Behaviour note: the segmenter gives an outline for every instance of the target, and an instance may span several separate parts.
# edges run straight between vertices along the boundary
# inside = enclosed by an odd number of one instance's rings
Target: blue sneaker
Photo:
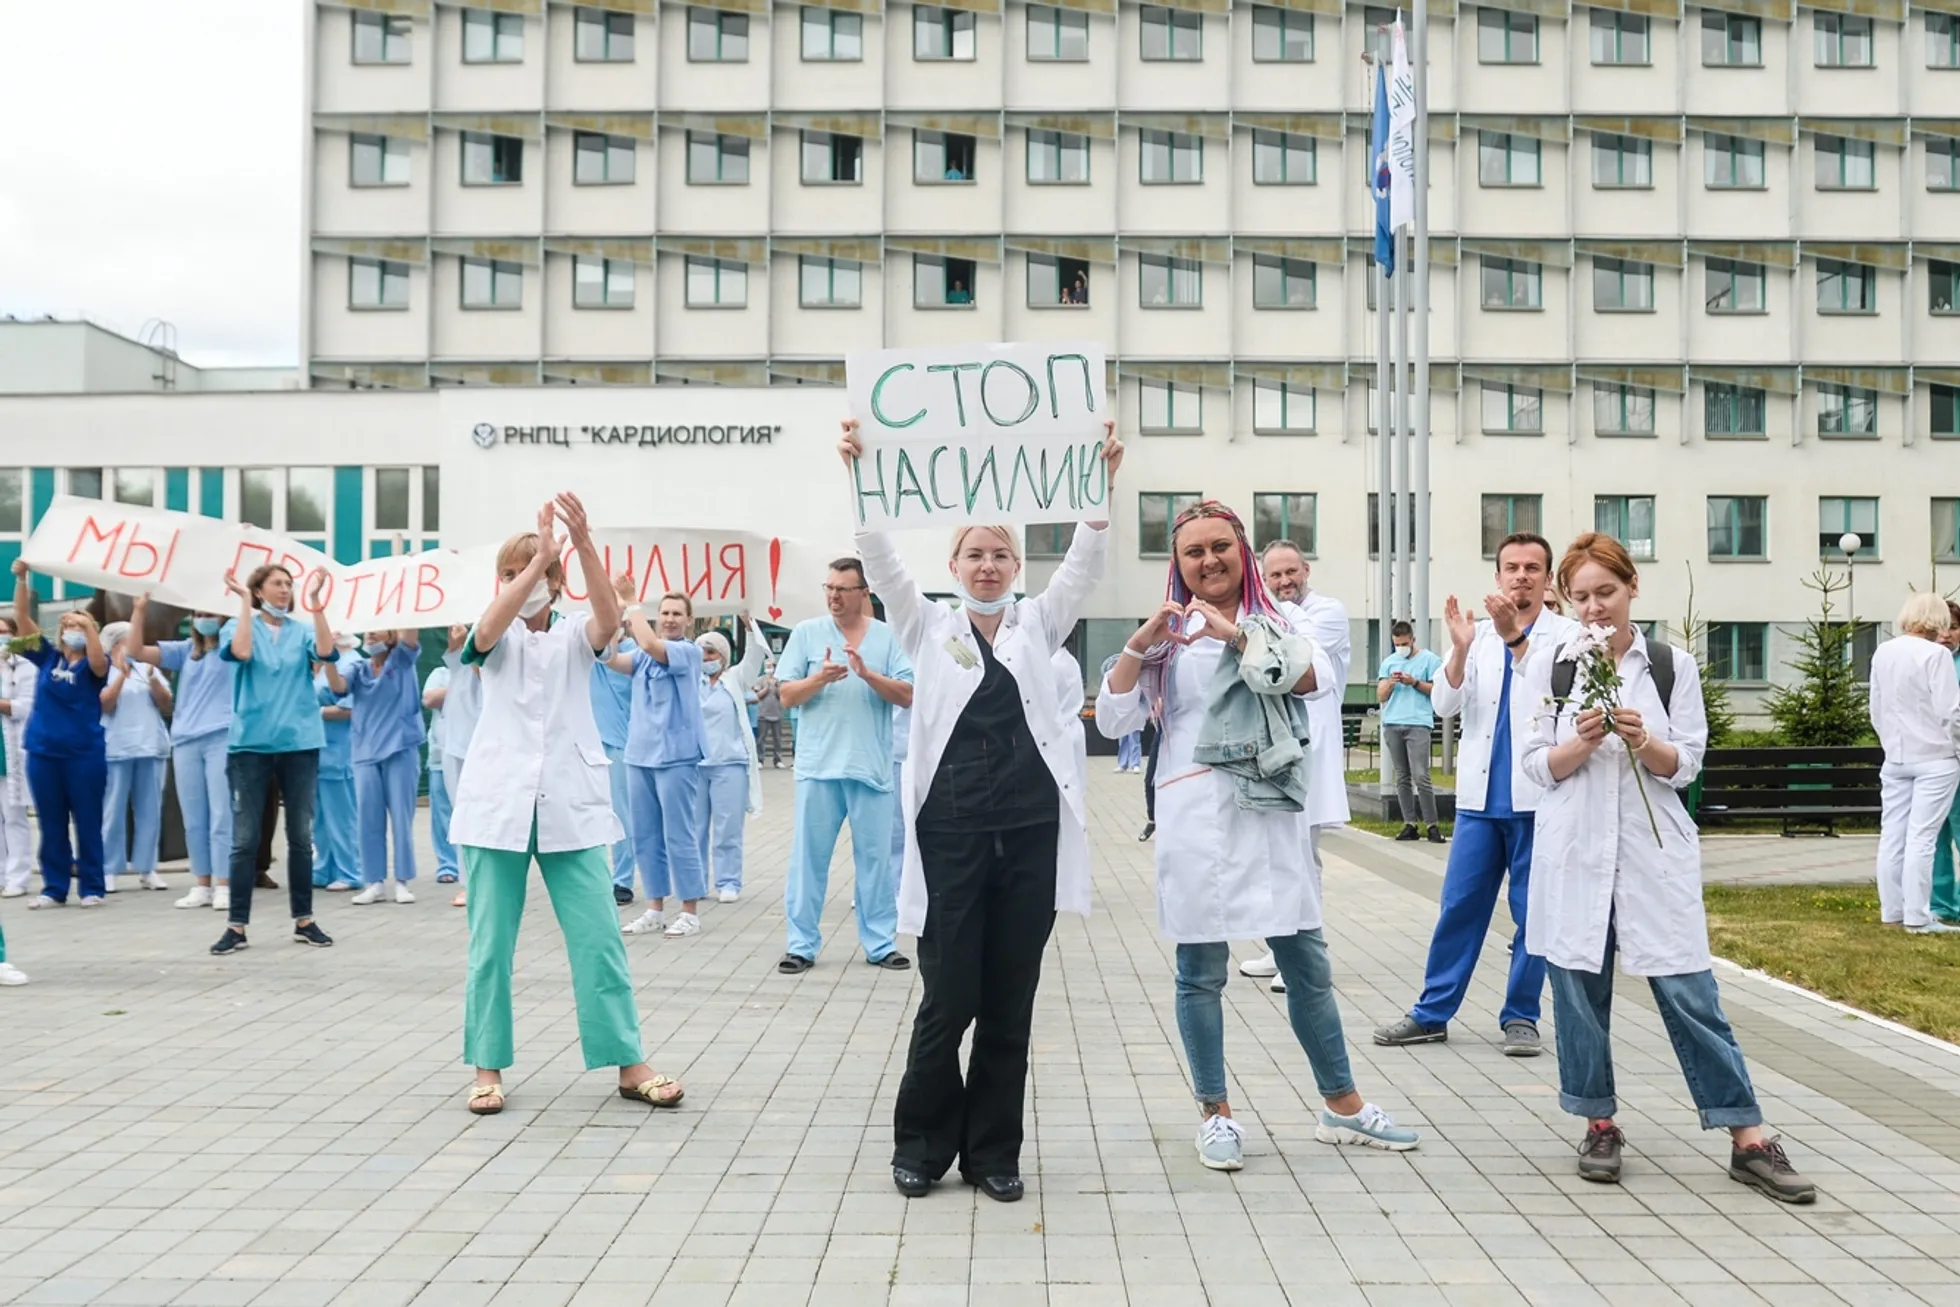
[[[1416,1148],[1420,1139],[1415,1131],[1396,1126],[1386,1113],[1373,1104],[1366,1104],[1354,1116],[1340,1116],[1323,1107],[1314,1136],[1319,1142],[1336,1145],[1347,1144],[1366,1146],[1393,1151],[1407,1151]]]
[[[1202,1164],[1209,1169],[1231,1171],[1243,1169],[1242,1128],[1231,1118],[1220,1115],[1210,1115],[1203,1120],[1197,1138],[1197,1149]]]

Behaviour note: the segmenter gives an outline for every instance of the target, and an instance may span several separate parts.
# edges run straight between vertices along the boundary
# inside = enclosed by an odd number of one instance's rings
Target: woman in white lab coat
[[[1251,619],[1296,636],[1311,655],[1311,667],[1291,688],[1306,697],[1339,692],[1331,659],[1312,642],[1310,624],[1300,608],[1271,599],[1239,518],[1227,507],[1209,499],[1183,512],[1174,523],[1167,603],[1124,646],[1097,695],[1097,726],[1112,740],[1143,727],[1153,702],[1162,702],[1156,771],[1156,873],[1161,931],[1176,944],[1176,1010],[1202,1118],[1196,1145],[1204,1166],[1233,1171],[1242,1167],[1243,1133],[1228,1102],[1223,1041],[1222,992],[1228,976],[1230,939],[1266,938],[1285,981],[1289,1018],[1326,1103],[1316,1127],[1316,1139],[1403,1151],[1417,1146],[1416,1132],[1399,1127],[1357,1091],[1349,1065],[1322,926],[1321,888],[1309,854],[1310,812],[1241,806],[1235,778],[1193,761],[1213,680],[1228,641],[1242,649]]]
[[[1532,648],[1519,671],[1527,702],[1541,704],[1520,761],[1525,774],[1546,790],[1537,807],[1527,917],[1526,948],[1547,960],[1553,993],[1562,1108],[1589,1121],[1578,1163],[1582,1179],[1618,1182],[1624,1139],[1618,1127],[1609,1029],[1615,953],[1627,975],[1646,977],[1705,1129],[1727,1128],[1733,1137],[1730,1176],[1785,1202],[1813,1202],[1816,1188],[1794,1171],[1778,1141],[1768,1138],[1743,1057],[1721,1005],[1711,966],[1702,896],[1698,833],[1679,796],[1699,773],[1708,734],[1697,667],[1688,652],[1663,646],[1674,663],[1671,700],[1663,705],[1651,671],[1648,645],[1628,615],[1640,585],[1631,558],[1617,540],[1589,532],[1569,546],[1557,569],[1558,586],[1584,629],[1608,628],[1607,645],[1621,682],[1609,729],[1602,708],[1581,709],[1590,677],[1581,657],[1568,696],[1554,699],[1554,671],[1562,654],[1577,654],[1583,634],[1557,650]]]
[[[481,671],[482,702],[455,800],[451,834],[460,851],[468,886],[469,968],[466,987],[465,1059],[477,1069],[468,1110],[483,1116],[503,1110],[502,1073],[514,1060],[511,986],[514,954],[532,860],[536,861],[566,941],[586,1068],[617,1067],[619,1095],[657,1107],[672,1107],[683,1098],[680,1083],[653,1072],[642,1059],[639,1017],[614,909],[608,848],[621,834],[611,803],[606,758],[592,713],[589,683],[593,662],[609,653],[621,620],[616,594],[605,584],[590,585],[592,613],[557,616],[552,608],[565,583],[554,519],[562,520],[588,579],[606,574],[577,497],[563,493],[540,510],[537,532],[513,536],[498,552],[499,590],[463,647],[463,663]]]
[[[11,617],[0,616],[0,748],[4,749],[0,764],[4,764],[4,777],[0,777],[0,898],[24,896],[34,866],[35,848],[28,815],[30,799],[23,737],[32,711],[38,668],[8,646],[17,633]]]
[[[907,756],[900,792],[908,830],[898,904],[900,933],[917,935],[923,991],[894,1112],[893,1184],[910,1198],[924,1195],[956,1162],[963,1180],[998,1202],[1018,1201],[1024,1194],[1020,1165],[1030,1030],[1043,953],[1058,909],[1087,914],[1090,892],[1083,795],[1073,739],[1063,731],[1052,660],[1103,573],[1108,539],[1107,523],[1084,523],[1044,594],[1016,600],[1012,589],[1022,567],[1017,531],[973,525],[956,530],[947,566],[959,609],[929,600],[887,534],[858,535],[866,580],[885,605],[887,619],[915,668]],[[1124,450],[1108,423],[1102,453],[1113,480]],[[839,453],[849,465],[860,451],[855,422],[846,422]],[[974,1038],[965,1077],[958,1059],[967,1027]]]
[[[1898,637],[1879,646],[1872,660],[1869,681],[1869,715],[1885,754],[1881,778],[1882,814],[1876,866],[1882,924],[1922,934],[1960,933],[1960,927],[1939,922],[1932,909],[1935,857],[1960,778],[1960,684],[1956,684],[1953,657],[1941,642],[1951,620],[1946,601],[1933,592],[1916,592],[1907,601],[1897,620]]]

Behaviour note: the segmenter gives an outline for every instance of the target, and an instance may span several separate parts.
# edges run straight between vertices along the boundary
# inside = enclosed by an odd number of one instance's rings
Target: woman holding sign
[[[1025,1191],[1019,1168],[1030,1030],[1041,959],[1057,910],[1088,913],[1090,894],[1083,787],[1052,661],[1104,571],[1108,524],[1080,524],[1068,553],[1043,595],[1016,600],[1012,588],[1022,569],[1017,530],[971,524],[955,530],[948,566],[960,609],[933,603],[906,570],[890,536],[872,531],[857,536],[867,581],[883,600],[890,625],[914,666],[909,761],[903,775],[903,808],[910,831],[899,893],[899,931],[917,935],[923,991],[894,1115],[893,1184],[910,1198],[924,1195],[957,1160],[962,1178],[998,1202],[1018,1201]],[[850,466],[862,452],[856,421],[846,421],[838,452]],[[1101,453],[1113,480],[1124,450],[1107,421]],[[958,1055],[967,1027],[975,1027],[971,1058],[963,1081]]]
[[[177,676],[171,741],[178,800],[194,883],[176,907],[229,909],[228,873],[233,834],[231,795],[227,774],[229,733],[235,665],[223,659],[218,649],[223,620],[217,613],[197,612],[192,615],[190,638],[145,645],[131,656]]]

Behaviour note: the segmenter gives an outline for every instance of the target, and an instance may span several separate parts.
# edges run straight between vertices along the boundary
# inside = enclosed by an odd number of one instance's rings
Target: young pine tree
[[[1867,689],[1858,681],[1852,658],[1855,623],[1833,620],[1834,595],[1848,587],[1849,579],[1822,568],[1804,585],[1820,593],[1820,613],[1808,622],[1798,640],[1801,652],[1790,664],[1800,677],[1795,684],[1775,688],[1766,705],[1785,742],[1793,746],[1853,746],[1870,734]]]

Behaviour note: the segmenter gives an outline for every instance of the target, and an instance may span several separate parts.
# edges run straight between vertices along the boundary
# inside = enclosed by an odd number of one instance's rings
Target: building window
[[[518,309],[522,303],[523,269],[520,263],[464,257],[461,261],[461,306],[465,309]]]
[[[1259,380],[1253,386],[1254,414],[1254,432],[1260,434],[1311,434],[1316,430],[1317,398],[1315,388]]]
[[[497,13],[482,10],[466,9],[463,14],[463,61],[467,64],[490,63],[521,63],[523,59],[524,35],[524,19],[521,14]]]
[[[1543,393],[1541,388],[1486,382],[1481,384],[1481,423],[1483,431],[1491,433],[1522,433],[1537,434],[1543,431]]]
[[[332,470],[325,467],[297,467],[287,469],[284,530],[290,534],[325,533],[330,519],[332,492]]]
[[[1942,563],[1960,562],[1960,498],[1935,498],[1931,500],[1933,561]],[[9,530],[17,519],[17,506],[10,503],[8,516]]]
[[[1845,533],[1856,533],[1861,543],[1851,556],[1857,560],[1876,560],[1879,556],[1879,502],[1877,498],[1853,497],[1820,497],[1818,523],[1820,558],[1827,560],[1840,559],[1844,557],[1840,542]]]
[[[1818,67],[1871,67],[1873,63],[1873,26],[1871,18],[1831,12],[1817,12],[1813,14],[1815,62]]]
[[[1317,496],[1312,493],[1255,493],[1253,497],[1253,547],[1259,551],[1276,542],[1291,542],[1305,557],[1316,556],[1317,514]]]
[[[1655,392],[1650,388],[1624,384],[1597,383],[1593,384],[1595,434],[1620,436],[1631,435],[1652,435],[1655,431]]]
[[[970,183],[975,181],[976,139],[970,135],[923,130],[913,132],[915,182],[923,184]]]
[[[1704,434],[1710,437],[1737,436],[1761,436],[1766,434],[1766,393],[1763,389],[1735,384],[1710,382],[1704,385]]]
[[[1593,284],[1595,312],[1651,312],[1654,307],[1654,264],[1601,257],[1594,257],[1593,262]]]
[[[333,472],[328,467],[295,467],[283,469],[267,468],[242,468],[239,472],[239,521],[269,530],[315,538],[301,542],[324,549],[323,536],[332,518]],[[150,502],[141,498],[127,502]]]
[[[1755,17],[1704,10],[1702,14],[1702,62],[1704,66],[1761,67],[1761,21]]]
[[[805,308],[859,308],[862,302],[862,265],[857,261],[823,257],[801,256],[799,270],[799,304]]]
[[[689,184],[707,185],[716,184],[745,185],[749,183],[750,141],[742,137],[688,132],[687,179]]]
[[[430,464],[419,469],[407,467],[375,467],[366,497],[369,504],[366,527],[368,557],[386,557],[395,553],[399,545],[409,551],[417,547],[413,542],[420,538],[422,549],[435,546],[436,542],[428,537],[439,530],[439,468]]]
[[[1481,257],[1481,304],[1486,309],[1508,310],[1521,309],[1538,309],[1542,307],[1542,265],[1534,262],[1488,257]]]
[[[1411,557],[1414,552],[1414,516],[1412,495],[1404,493],[1391,502],[1389,517],[1390,532]],[[1369,558],[1380,557],[1381,546],[1380,495],[1376,492],[1367,492],[1367,547]]]
[[[1316,266],[1311,261],[1256,254],[1253,261],[1254,309],[1310,309],[1315,307],[1317,298]]]
[[[1089,304],[1089,264],[1084,260],[1060,256],[1029,253],[1027,257],[1027,303],[1029,308],[1044,308],[1060,306],[1085,306]]]
[[[1763,683],[1767,681],[1768,624],[1763,622],[1713,622],[1708,627],[1708,656],[1711,680],[1725,682]]]
[[[1479,185],[1486,187],[1535,187],[1542,183],[1541,144],[1536,138],[1507,133],[1479,131]],[[1489,10],[1479,10],[1480,14],[1494,12]]]
[[[1960,19],[1950,14],[1924,12],[1926,31],[1926,66],[1930,68],[1951,69],[1960,68]]]
[[[607,62],[630,63],[635,61],[635,20],[632,14],[579,7],[575,16],[575,61],[580,62]]]
[[[1089,38],[1088,15],[1083,12],[1042,5],[1029,5],[1026,30],[1027,58],[1032,61],[1082,62],[1089,58]]]
[[[1590,41],[1591,62],[1596,65],[1646,65],[1651,63],[1650,19],[1646,16],[1595,9],[1591,11]]]
[[[1193,184],[1202,182],[1203,166],[1203,142],[1201,136],[1147,129],[1140,132],[1140,179],[1143,184]]]
[[[1139,496],[1139,556],[1147,558],[1168,558],[1172,552],[1172,527],[1178,516],[1199,502],[1202,496],[1196,492],[1141,492]]]
[[[1819,135],[1814,144],[1816,187],[1823,190],[1875,190],[1875,167],[1874,142]]]
[[[1960,191],[1960,140],[1928,140],[1924,142],[1926,165],[1926,184],[1929,191]]]
[[[1819,258],[1817,262],[1817,307],[1821,314],[1860,314],[1876,312],[1876,269],[1869,266]]]
[[[1615,496],[1595,496],[1595,530],[1608,535],[1619,541],[1635,561],[1651,561],[1655,559],[1655,500],[1653,496]]]
[[[747,62],[749,57],[749,15],[694,6],[688,8],[688,58],[690,62]]]
[[[0,536],[17,541],[26,534],[25,510],[27,501],[24,471],[17,467],[0,468]]]
[[[804,185],[858,184],[862,183],[863,141],[861,137],[817,131],[806,131],[801,134],[801,179]]]
[[[465,132],[462,136],[461,153],[462,184],[468,186],[491,185],[515,185],[522,184],[524,143],[521,138]]]
[[[155,507],[156,479],[154,470],[145,468],[116,468],[112,475],[114,502],[125,504]]]
[[[377,64],[408,64],[411,60],[412,25],[408,17],[356,12],[353,16],[351,61],[356,65]]]
[[[1201,261],[1140,253],[1138,261],[1139,308],[1202,308],[1202,266]]]
[[[1029,524],[1024,529],[1024,549],[1027,557],[1032,560],[1050,560],[1064,558],[1072,541],[1076,523]]]
[[[1140,430],[1147,433],[1195,433],[1202,431],[1202,391],[1199,386],[1141,379],[1139,383],[1140,397]]]
[[[402,139],[357,133],[350,136],[350,185],[357,187],[405,186],[411,182],[411,172],[408,142]]]
[[[1597,188],[1652,188],[1652,142],[1634,137],[1595,134],[1593,138],[1593,185]]]
[[[685,260],[686,286],[686,305],[690,308],[746,308],[748,267],[746,263],[719,259],[689,257]]]
[[[635,178],[636,144],[633,138],[580,132],[574,134],[574,182],[578,185],[623,185],[633,183]]]
[[[269,530],[276,529],[274,518],[277,493],[278,471],[274,469],[244,468],[239,471],[239,515],[241,523]]]
[[[1767,499],[1760,496],[1709,496],[1707,502],[1708,555],[1712,559],[1762,559],[1766,557],[1766,533]]]
[[[573,303],[576,308],[605,308],[626,309],[633,307],[636,287],[636,268],[630,261],[590,256],[577,256],[574,261],[574,288]]]
[[[1708,134],[1704,138],[1705,184],[1708,189],[1762,189],[1766,184],[1763,142],[1730,135]]]
[[[349,260],[349,307],[355,309],[400,309],[409,307],[409,272],[406,264],[380,260],[354,258]]]
[[[1495,559],[1501,542],[1508,536],[1521,532],[1540,533],[1542,529],[1542,497],[1535,494],[1486,494],[1481,497],[1481,529],[1483,558]]]
[[[801,11],[801,58],[807,62],[861,62],[863,58],[863,19],[860,14],[806,4]]]
[[[1253,182],[1262,185],[1311,185],[1317,182],[1317,146],[1313,137],[1256,129],[1252,133],[1253,152],[1252,156]]]
[[[1030,129],[1027,133],[1027,181],[1037,184],[1087,184],[1090,176],[1090,149],[1088,136],[1042,129]]]
[[[66,494],[77,497],[98,500],[103,499],[103,474],[101,468],[69,468],[66,477],[67,485]]]
[[[971,308],[975,301],[975,262],[969,259],[922,255],[914,255],[914,303],[917,308]]]
[[[1931,434],[1935,437],[1949,437],[1960,436],[1960,387],[1935,383],[1930,386]]]
[[[1536,16],[1489,8],[1479,8],[1478,13],[1478,59],[1481,64],[1532,64],[1538,62],[1538,20]]]
[[[1874,436],[1878,435],[1877,422],[1878,396],[1874,390],[1820,382],[1817,387],[1818,407],[1818,435],[1823,436]]]
[[[1140,57],[1146,61],[1197,61],[1202,59],[1202,14],[1148,5],[1140,7]]]
[[[1705,264],[1705,312],[1712,314],[1754,314],[1766,312],[1766,274],[1764,265],[1710,257]]]
[[[973,61],[976,57],[975,34],[975,15],[969,11],[914,5],[914,58],[919,61]]]
[[[1928,262],[1929,312],[1935,315],[1950,315],[1956,313],[1956,304],[1960,304],[1960,264],[1944,261],[1934,260]]]
[[[1252,8],[1252,56],[1255,62],[1313,62],[1315,55],[1314,17],[1312,13],[1256,4]]]

